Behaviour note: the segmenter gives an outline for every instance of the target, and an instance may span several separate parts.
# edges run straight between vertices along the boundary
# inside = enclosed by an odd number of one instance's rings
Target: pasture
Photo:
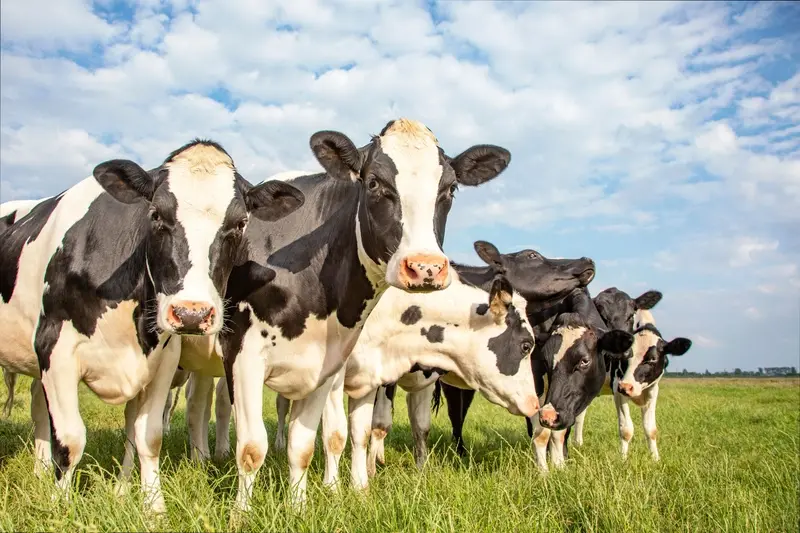
[[[460,460],[450,449],[450,426],[444,406],[433,420],[430,458],[422,474],[414,467],[404,393],[399,390],[393,428],[386,446],[387,465],[379,469],[367,495],[359,496],[349,490],[349,443],[342,460],[342,490],[334,495],[321,487],[323,457],[319,440],[310,472],[310,502],[303,511],[293,512],[286,503],[288,470],[285,454],[270,453],[258,477],[253,512],[233,528],[250,531],[664,531],[797,531],[800,472],[800,382],[796,379],[754,380],[714,379],[698,380],[664,379],[658,410],[661,462],[652,464],[644,443],[638,410],[633,411],[635,434],[627,466],[619,457],[615,414],[611,397],[598,397],[588,410],[583,448],[571,446],[567,469],[542,476],[537,471],[522,421],[477,397],[466,424],[465,437],[472,456]],[[52,479],[39,480],[33,475],[32,428],[29,412],[29,378],[19,377],[12,419],[0,421],[0,531],[131,531],[142,530],[191,531],[230,531],[230,506],[236,490],[236,469],[233,459],[201,466],[187,460],[183,396],[173,419],[170,433],[164,437],[162,479],[168,515],[156,520],[141,514],[138,489],[122,501],[113,495],[113,481],[124,451],[123,406],[107,407],[81,383],[82,412],[88,429],[88,441],[70,503],[51,503]],[[271,445],[275,432],[274,392],[266,391],[263,408]]]

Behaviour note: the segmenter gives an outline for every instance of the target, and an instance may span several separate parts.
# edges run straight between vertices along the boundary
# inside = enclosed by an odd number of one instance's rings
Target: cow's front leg
[[[274,447],[276,451],[283,451],[286,447],[286,420],[291,404],[290,400],[278,394],[276,397],[277,425]]]
[[[552,430],[549,443],[550,455],[554,468],[563,468],[565,461],[564,453],[567,430]]]
[[[239,481],[235,505],[236,510],[247,512],[250,508],[250,501],[256,476],[264,461],[268,449],[267,432],[263,420],[263,391],[265,375],[265,360],[257,349],[247,349],[245,345],[234,361],[232,367],[234,418],[237,438],[236,449],[236,461]]]
[[[115,493],[120,497],[125,495],[129,492],[131,475],[134,463],[135,445],[135,422],[138,411],[138,396],[127,402],[124,411],[126,437],[125,439],[123,460],[115,489]]]
[[[576,446],[583,446],[583,428],[587,409],[585,409],[576,417],[574,427],[573,426],[574,434],[574,441]]]
[[[38,476],[42,476],[49,472],[52,465],[52,458],[50,438],[51,432],[50,421],[42,383],[40,379],[33,379],[30,387],[31,401],[31,415],[34,427],[34,437],[35,453],[34,474]]]
[[[208,432],[213,391],[214,387],[214,378],[197,372],[192,372],[186,387],[187,402],[186,407],[186,416],[189,433],[189,440],[192,460],[206,461],[210,456],[208,437]]]
[[[164,513],[166,509],[160,484],[159,459],[163,437],[163,412],[180,356],[181,348],[180,338],[172,336],[161,351],[158,367],[154,369],[152,379],[139,394],[137,399],[138,410],[134,424],[135,444],[140,463],[140,475],[145,507],[156,513]]]
[[[651,456],[654,461],[659,461],[660,456],[658,451],[657,440],[658,432],[656,422],[656,407],[659,390],[659,384],[657,383],[644,393],[650,395],[642,408],[642,414],[645,437],[647,441]]]
[[[17,374],[6,369],[3,369],[4,380],[7,390],[8,396],[3,409],[3,418],[9,418],[12,412],[15,394],[15,387],[17,379]]]
[[[363,397],[358,399],[350,398],[348,402],[351,445],[351,482],[354,489],[363,490],[368,487],[368,480],[367,447],[374,430],[372,430],[373,418],[373,411],[377,390],[373,390]]]
[[[629,444],[632,439],[634,430],[627,399],[617,392],[614,392],[614,400],[618,418],[618,428],[620,440],[620,449],[623,459],[627,458],[629,448]]]
[[[216,387],[215,409],[216,423],[216,434],[215,457],[218,460],[222,460],[230,454],[230,422],[232,406],[225,377],[223,377],[218,380]]]
[[[288,434],[288,457],[290,472],[291,499],[294,506],[301,506],[307,499],[307,471],[313,457],[316,435],[322,413],[333,386],[336,375],[329,378],[317,389],[304,399],[293,401],[291,410]]]
[[[345,371],[344,367],[334,377],[333,385],[324,406],[322,422],[323,426],[323,445],[326,457],[323,484],[334,491],[338,490],[338,482],[339,462],[345,446],[348,432],[348,423],[344,405],[344,379]]]

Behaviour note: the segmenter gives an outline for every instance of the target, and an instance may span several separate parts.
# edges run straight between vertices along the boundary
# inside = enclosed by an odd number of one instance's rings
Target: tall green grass
[[[627,463],[619,458],[615,416],[611,398],[598,398],[588,411],[584,447],[571,446],[567,469],[541,476],[535,466],[522,421],[477,398],[467,422],[465,436],[471,455],[461,460],[450,450],[450,428],[445,408],[433,422],[430,459],[421,474],[414,466],[409,426],[402,394],[398,396],[394,427],[386,446],[387,467],[380,468],[366,496],[349,491],[348,450],[343,458],[341,491],[336,495],[321,487],[323,457],[319,443],[310,473],[310,502],[301,512],[287,506],[287,467],[285,455],[271,452],[259,475],[253,511],[239,522],[230,522],[230,509],[237,485],[234,460],[198,465],[187,460],[187,439],[182,398],[162,453],[162,482],[169,513],[161,519],[142,514],[138,489],[122,500],[112,494],[113,483],[123,451],[123,407],[107,407],[82,386],[82,413],[88,429],[88,442],[70,502],[51,503],[52,481],[33,476],[32,429],[28,412],[28,379],[20,379],[12,419],[0,422],[0,531],[127,531],[148,530],[183,531],[411,531],[705,531],[798,531],[800,400],[799,382],[686,381],[672,380],[663,383],[658,414],[662,462],[653,464],[647,452],[638,415],[634,414],[636,432]],[[264,403],[270,440],[275,430],[274,394],[266,391]]]

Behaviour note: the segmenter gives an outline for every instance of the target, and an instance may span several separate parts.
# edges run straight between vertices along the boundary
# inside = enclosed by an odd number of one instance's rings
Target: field
[[[464,432],[472,456],[461,460],[450,450],[450,427],[444,407],[434,421],[430,459],[422,474],[414,468],[404,396],[398,395],[394,429],[387,443],[387,466],[380,468],[367,496],[359,496],[345,487],[336,495],[321,488],[323,461],[319,440],[310,475],[310,505],[294,513],[286,504],[288,468],[284,455],[271,453],[259,475],[254,511],[235,528],[250,531],[578,531],[798,531],[800,466],[800,383],[797,379],[751,380],[718,379],[694,380],[671,379],[663,383],[658,414],[662,462],[652,463],[646,451],[638,413],[634,412],[635,435],[627,465],[619,458],[613,402],[606,396],[595,401],[587,415],[584,447],[571,446],[568,467],[543,477],[536,471],[523,422],[477,397]],[[82,386],[82,411],[88,430],[88,445],[77,476],[76,495],[70,504],[49,502],[50,479],[42,481],[33,476],[32,429],[28,413],[30,380],[21,377],[17,385],[17,398],[10,421],[0,421],[0,531],[130,531],[151,529],[173,531],[230,530],[229,509],[237,485],[234,460],[198,466],[187,460],[183,397],[162,452],[163,480],[168,516],[155,520],[140,513],[138,490],[122,501],[112,495],[113,477],[123,453],[123,408],[105,406]],[[265,417],[271,440],[275,429],[274,394],[265,393]],[[349,444],[342,462],[342,477],[349,481]]]

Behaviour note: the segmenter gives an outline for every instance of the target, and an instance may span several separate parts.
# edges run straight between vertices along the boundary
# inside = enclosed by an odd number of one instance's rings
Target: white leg
[[[368,458],[367,469],[369,476],[374,476],[376,473],[376,463],[385,464],[385,440],[390,430],[393,423],[393,401],[396,384],[390,387],[382,386],[377,389],[374,403],[372,425],[371,440]]]
[[[653,461],[658,461],[660,457],[658,452],[657,441],[658,432],[656,422],[656,407],[659,388],[659,384],[657,383],[648,390],[649,396],[648,400],[642,408],[643,425],[645,435]]]
[[[124,446],[124,455],[115,491],[118,496],[123,496],[129,492],[130,486],[131,473],[134,465],[135,443],[135,422],[138,412],[138,397],[135,397],[126,403],[124,414],[125,418],[126,439]]]
[[[49,416],[41,380],[37,379],[33,379],[30,387],[31,401],[31,415],[34,426],[34,432],[35,454],[34,473],[38,476],[42,476],[49,472],[52,465],[52,459],[50,438],[51,432]]]
[[[633,423],[631,418],[627,399],[620,394],[615,392],[614,399],[618,417],[618,425],[620,440],[620,448],[623,458],[627,457],[630,442],[633,436]]]
[[[242,349],[238,354],[232,366],[233,390],[233,405],[236,436],[236,459],[239,484],[234,508],[239,511],[249,511],[255,477],[263,463],[268,448],[267,433],[263,420],[263,390],[265,375],[265,360],[257,350],[253,351]]]
[[[374,404],[377,389],[358,399],[350,398],[348,402],[351,446],[351,482],[354,489],[363,490],[368,487],[367,448],[370,439]]]
[[[221,460],[227,457],[230,453],[230,421],[232,410],[232,406],[228,390],[226,378],[223,376],[218,381],[216,388],[215,410],[216,422],[216,435],[215,458]]]
[[[566,434],[566,430],[552,430],[549,445],[551,460],[555,468],[563,468],[565,463],[563,451]]]
[[[431,384],[419,391],[413,392],[409,392],[406,397],[407,406],[414,443],[414,452],[415,462],[418,469],[422,469],[427,459],[427,439],[429,434],[431,423],[431,404],[434,392],[435,384]]]
[[[327,380],[317,389],[304,399],[292,402],[288,435],[288,457],[290,472],[290,481],[292,504],[296,506],[302,505],[306,500],[307,470],[313,457],[316,435],[322,413],[334,382],[336,374]]]
[[[345,368],[343,367],[334,377],[332,386],[324,406],[322,419],[323,431],[323,446],[326,458],[323,484],[335,491],[338,487],[338,465],[346,443],[348,427],[348,423],[344,405],[344,390],[343,392]]]
[[[583,446],[583,430],[586,413],[588,407],[576,417],[574,425],[572,429],[572,433],[574,436],[574,442],[576,446]]]
[[[166,508],[160,484],[159,459],[163,436],[163,412],[167,396],[170,390],[173,376],[177,368],[181,350],[181,345],[179,337],[173,337],[162,350],[159,367],[155,369],[152,380],[142,390],[137,397],[138,411],[134,424],[135,444],[140,463],[140,476],[145,508],[155,513],[164,513]]]
[[[186,385],[187,404],[186,409],[186,417],[189,434],[189,440],[192,460],[205,461],[210,457],[208,438],[208,427],[210,419],[210,413],[214,383],[214,378],[193,371]]]
[[[534,428],[532,442],[535,452],[537,465],[543,473],[548,471],[547,458],[547,447],[552,433],[550,429],[541,426],[538,415],[533,417]]]
[[[3,409],[3,418],[9,418],[13,407],[15,392],[15,387],[18,375],[6,369],[3,369],[4,382],[7,388],[8,396]]]
[[[274,446],[276,451],[283,451],[286,447],[286,418],[289,412],[291,401],[278,394],[276,398],[277,422],[277,427]]]

